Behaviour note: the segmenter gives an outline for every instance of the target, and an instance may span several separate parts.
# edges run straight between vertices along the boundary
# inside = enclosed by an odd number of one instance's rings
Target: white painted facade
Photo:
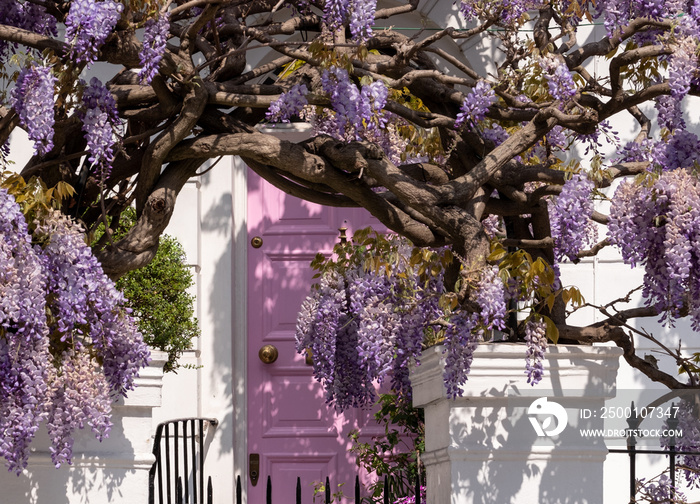
[[[150,448],[155,427],[160,421],[191,416],[216,418],[219,422],[207,454],[206,471],[212,477],[216,502],[234,503],[235,475],[247,475],[246,353],[247,250],[249,243],[246,227],[246,167],[237,158],[224,158],[212,170],[188,183],[181,193],[168,232],[178,237],[184,246],[195,276],[196,312],[202,331],[195,349],[184,356],[182,362],[194,366],[162,377],[162,399],[153,392],[160,377],[156,371],[149,369],[141,381],[144,385],[131,395],[123,407],[116,407],[118,416],[111,439],[98,446],[82,438],[76,442],[76,453],[86,453],[78,456],[73,466],[56,469],[50,465],[40,442],[29,469],[21,477],[0,473],[0,504],[145,503],[148,490],[144,474],[152,462]],[[599,257],[562,268],[565,281],[579,286],[590,304],[603,304],[623,295],[640,283],[642,272],[632,271],[610,252],[604,251]],[[608,504],[627,502],[627,474],[623,461],[609,456],[604,463],[603,503]],[[452,3],[433,0],[425,5],[421,14],[428,26],[459,25]],[[687,324],[680,323],[673,329],[660,328],[654,321],[642,321],[638,326],[662,334],[665,342],[674,347],[681,338],[687,344],[693,334]],[[631,370],[622,362],[616,384],[619,390],[658,387]],[[492,48],[480,45],[462,47],[476,68],[480,56],[486,61],[495,59]],[[31,154],[31,149],[19,134],[13,138],[12,155],[19,167]],[[639,474],[655,475],[662,469],[665,460],[658,456],[639,460]],[[598,320],[599,315],[590,308],[574,315],[572,323],[587,324]],[[407,26],[421,26],[414,18],[406,22]],[[674,364],[662,361],[662,365],[672,370]],[[640,342],[640,352],[647,348]]]

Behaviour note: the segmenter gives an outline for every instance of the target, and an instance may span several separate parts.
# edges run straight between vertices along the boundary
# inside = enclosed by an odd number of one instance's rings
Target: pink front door
[[[301,478],[303,503],[311,503],[314,483],[325,481],[326,476],[330,476],[332,492],[338,491],[338,483],[347,499],[354,497],[354,478],[358,471],[354,455],[347,452],[350,445],[348,432],[359,427],[366,436],[380,433],[368,412],[352,410],[341,415],[325,405],[322,388],[312,377],[312,368],[295,350],[294,338],[296,318],[302,301],[308,294],[314,272],[308,265],[318,252],[330,253],[339,236],[339,227],[346,226],[351,230],[376,224],[366,211],[323,207],[288,196],[249,171],[248,194],[248,357],[247,385],[248,397],[248,452],[259,456],[259,478],[255,486],[248,479],[248,502],[252,504],[264,503],[267,478],[271,476],[273,502],[293,502],[297,477]],[[272,345],[279,351],[277,361],[269,364],[263,363],[258,353],[263,345]]]

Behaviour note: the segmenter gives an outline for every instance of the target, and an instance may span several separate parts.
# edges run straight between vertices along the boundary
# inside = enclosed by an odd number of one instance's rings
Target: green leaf
[[[546,327],[546,334],[549,340],[551,340],[555,345],[558,341],[559,337],[559,331],[555,324],[550,318],[546,316],[542,316],[544,322]]]

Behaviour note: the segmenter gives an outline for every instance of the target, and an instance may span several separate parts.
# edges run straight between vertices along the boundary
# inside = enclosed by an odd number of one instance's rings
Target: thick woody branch
[[[689,388],[687,384],[681,382],[671,375],[660,370],[656,367],[636,354],[633,339],[626,333],[622,327],[607,325],[587,327],[559,326],[559,337],[574,340],[583,343],[596,343],[613,342],[623,350],[623,356],[629,365],[639,370],[652,380],[663,384],[672,389]]]
[[[150,262],[157,251],[160,236],[167,226],[169,222],[173,212],[177,196],[186,182],[195,174],[202,161],[198,159],[174,163],[168,166],[155,187],[148,196],[141,214],[134,227],[119,241],[96,254],[101,263],[106,274],[115,279],[132,270],[144,266]]]

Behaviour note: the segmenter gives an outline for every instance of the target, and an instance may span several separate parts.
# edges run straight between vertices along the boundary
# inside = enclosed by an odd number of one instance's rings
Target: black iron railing
[[[309,495],[303,496],[302,491],[301,479],[299,476],[296,483],[294,504],[307,504],[313,502],[317,502],[320,504],[330,504],[332,501],[330,479],[327,477],[325,481],[325,490],[322,497],[316,496],[314,501]],[[273,501],[272,484],[271,476],[267,476],[265,499],[265,504],[277,504],[282,501]],[[393,504],[393,500],[390,500],[391,490],[390,492],[391,479],[385,477],[384,482],[384,497],[380,500],[381,504]],[[361,504],[362,500],[359,476],[356,476],[354,486],[354,500],[350,501],[356,504]],[[413,492],[413,496],[416,504],[424,504],[421,495],[421,491],[420,479],[417,478]],[[242,504],[242,492],[241,477],[237,475],[236,484],[236,504]]]
[[[156,430],[153,451],[156,460],[149,473],[149,504],[212,504],[212,491],[211,478],[207,479],[206,489],[204,465],[208,434],[212,432],[218,421],[210,418],[184,418],[161,423]]]
[[[675,434],[679,421],[676,417],[669,418],[667,422],[667,427],[672,436],[667,439],[668,447],[665,449],[645,449],[637,447],[638,441],[634,434],[639,427],[643,419],[636,414],[636,410],[632,401],[631,410],[633,414],[627,421],[629,426],[627,440],[627,447],[622,449],[608,449],[609,453],[620,454],[627,454],[629,458],[629,484],[630,502],[636,502],[636,498],[638,490],[637,477],[637,457],[640,455],[664,455],[668,457],[668,469],[671,482],[672,491],[676,492],[676,479],[677,457],[682,456],[699,456],[700,452],[683,451],[677,449]]]

